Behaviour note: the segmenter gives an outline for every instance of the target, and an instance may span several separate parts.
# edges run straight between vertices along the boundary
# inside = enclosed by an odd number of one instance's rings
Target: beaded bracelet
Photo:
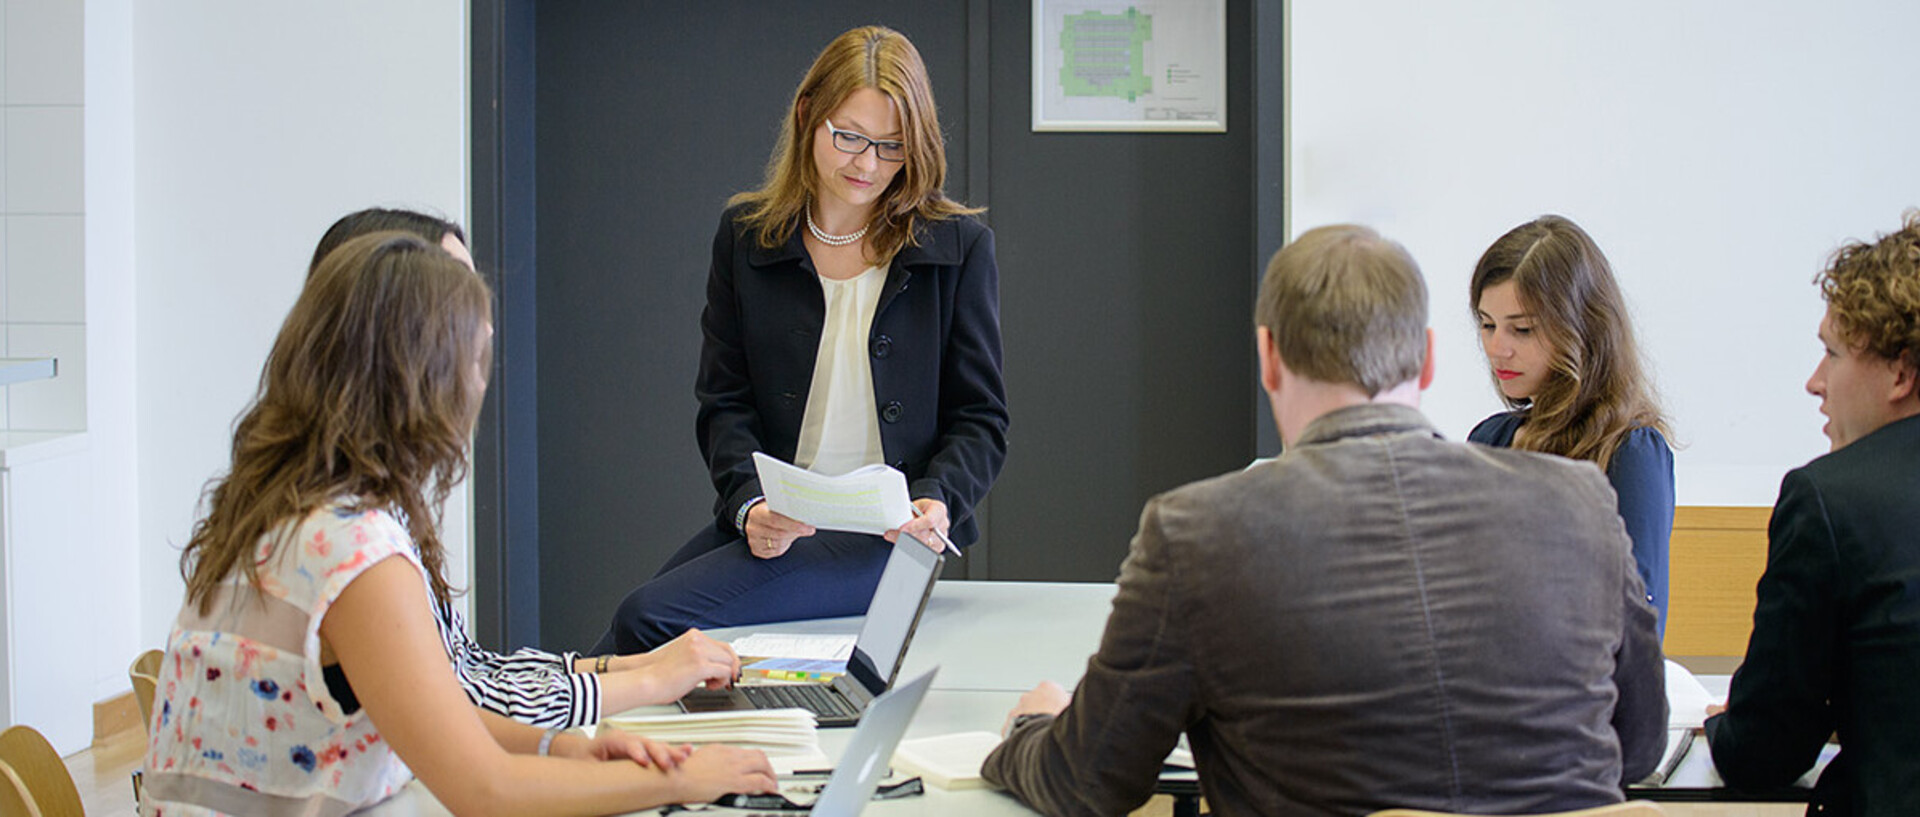
[[[736,531],[745,536],[745,526],[749,512],[755,506],[765,501],[765,496],[760,496],[750,499],[742,504],[736,514],[735,523]]]

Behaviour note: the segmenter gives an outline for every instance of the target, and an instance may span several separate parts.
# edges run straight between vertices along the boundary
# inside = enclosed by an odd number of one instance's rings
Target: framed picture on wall
[[[1032,131],[1169,132],[1224,132],[1226,128],[1226,0],[1033,0]]]

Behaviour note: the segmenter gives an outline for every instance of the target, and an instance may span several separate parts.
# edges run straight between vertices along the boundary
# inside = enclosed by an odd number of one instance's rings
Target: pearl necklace
[[[819,241],[830,246],[844,246],[861,240],[867,232],[866,225],[852,233],[844,235],[834,235],[823,230],[816,225],[811,213],[811,205],[805,208],[807,226],[811,234]]]

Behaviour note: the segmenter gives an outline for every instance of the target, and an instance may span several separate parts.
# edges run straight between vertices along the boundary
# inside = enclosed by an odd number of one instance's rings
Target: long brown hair
[[[1515,436],[1512,447],[1591,461],[1606,470],[1620,445],[1634,428],[1649,427],[1666,434],[1668,430],[1637,350],[1624,299],[1605,256],[1591,238],[1570,219],[1547,214],[1511,230],[1494,242],[1479,259],[1471,279],[1469,309],[1477,313],[1482,292],[1491,287],[1512,280],[1519,301],[1550,348],[1550,371],[1532,398],[1502,398],[1510,408],[1527,410],[1526,420]]]
[[[386,509],[404,519],[438,601],[450,598],[437,522],[446,497],[467,473],[466,451],[484,387],[472,374],[477,352],[484,373],[489,352],[480,344],[492,297],[485,282],[438,246],[398,232],[381,232],[348,241],[322,259],[284,322],[263,368],[256,398],[234,427],[230,470],[210,482],[205,494],[206,514],[196,525],[180,559],[190,601],[206,614],[217,587],[236,571],[258,588],[258,565],[278,552],[300,517],[343,497],[360,509]]]
[[[829,42],[797,87],[766,170],[762,188],[733,195],[728,206],[747,205],[742,219],[763,247],[777,247],[787,242],[819,184],[812,156],[816,132],[829,115],[858,89],[872,88],[889,97],[901,117],[907,157],[899,173],[875,204],[867,226],[869,244],[878,259],[888,259],[914,239],[922,222],[981,212],[946,198],[943,189],[947,169],[941,130],[926,68],[916,48],[903,34],[888,28],[873,26],[852,29]]]

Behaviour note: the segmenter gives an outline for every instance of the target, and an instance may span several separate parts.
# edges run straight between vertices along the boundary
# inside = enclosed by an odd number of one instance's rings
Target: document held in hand
[[[753,458],[766,502],[770,510],[820,529],[846,531],[881,535],[904,524],[913,518],[914,513],[904,474],[884,464],[869,465],[839,476],[826,476],[808,471],[756,451]]]

